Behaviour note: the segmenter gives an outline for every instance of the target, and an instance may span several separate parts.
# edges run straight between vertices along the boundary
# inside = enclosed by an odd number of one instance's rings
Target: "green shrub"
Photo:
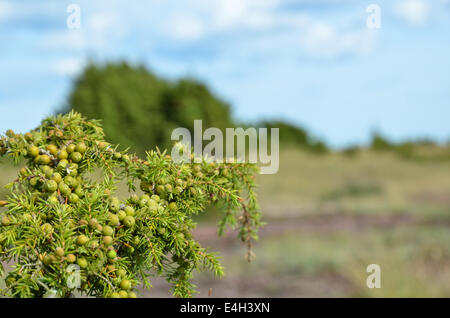
[[[159,151],[148,151],[145,160],[126,152],[119,152],[115,146],[105,141],[103,131],[98,121],[84,119],[79,113],[72,113],[46,118],[38,129],[19,135],[10,130],[0,140],[0,155],[10,157],[16,162],[25,159],[26,165],[8,186],[11,192],[0,204],[6,208],[0,215],[0,262],[14,262],[14,268],[7,274],[5,295],[13,297],[71,297],[73,293],[98,297],[136,297],[135,289],[141,285],[150,288],[152,276],[163,276],[172,284],[173,296],[192,297],[195,291],[191,281],[194,270],[210,270],[217,276],[223,275],[223,269],[214,253],[209,252],[191,236],[195,226],[192,217],[204,211],[212,203],[224,210],[219,226],[220,234],[228,224],[239,229],[239,238],[250,246],[251,240],[256,239],[260,217],[253,188],[256,166],[249,164],[220,164],[203,159],[198,163],[177,164],[167,155]],[[120,199],[115,196],[116,186],[120,180],[126,180],[130,193],[129,197]],[[74,277],[73,264],[79,271],[80,284],[68,284]],[[145,194],[136,195],[136,183]],[[98,169],[102,172],[101,178],[93,178]],[[0,264],[0,276],[4,275],[4,268]]]
[[[374,133],[372,137],[371,145],[370,148],[376,151],[386,151],[391,150],[394,148],[392,144],[385,138],[378,133]]]
[[[194,119],[203,120],[204,127],[216,127],[220,128],[233,127],[230,115],[230,109],[228,105],[213,95],[205,85],[190,79],[185,79],[172,83],[153,74],[143,66],[134,67],[124,62],[101,65],[89,64],[84,71],[75,81],[73,89],[69,95],[67,103],[61,112],[66,113],[72,110],[79,112],[90,119],[102,118],[102,123],[109,142],[128,147],[142,156],[148,148],[157,146],[161,149],[171,146],[170,136],[173,129],[179,127],[193,128]]]
[[[325,153],[329,151],[328,147],[324,142],[313,137],[304,129],[295,125],[289,123],[281,120],[274,120],[270,121],[262,121],[256,124],[257,127],[266,128],[268,129],[268,137],[270,138],[271,134],[270,133],[272,128],[279,128],[279,137],[280,145],[300,147],[306,150],[316,153]]]

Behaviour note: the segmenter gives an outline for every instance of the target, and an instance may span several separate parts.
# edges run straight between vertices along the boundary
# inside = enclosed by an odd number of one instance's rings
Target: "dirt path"
[[[324,215],[293,217],[291,218],[266,220],[267,224],[260,229],[260,237],[276,236],[291,232],[295,233],[302,232],[321,232],[346,231],[363,231],[369,229],[378,228],[383,229],[392,228],[402,225],[412,225],[419,224],[420,220],[410,215],[345,215]],[[195,230],[194,237],[201,242],[209,242],[219,240],[234,240],[236,235],[233,231],[226,232],[222,238],[218,238],[216,225],[213,224],[209,225],[201,225]]]
[[[209,278],[206,276],[200,279],[194,279],[198,292],[195,297],[252,297],[256,298],[263,297],[336,297],[351,296],[355,287],[349,280],[337,273],[326,272],[319,275],[294,277],[286,275],[281,275],[275,278],[261,275],[240,277],[241,276],[228,276],[222,279]],[[152,279],[153,288],[150,290],[141,290],[141,297],[150,297],[155,298],[166,297],[170,297],[170,287],[164,279],[159,277]]]
[[[336,272],[327,272],[318,274],[295,277],[285,274],[275,278],[258,275],[253,275],[243,278],[242,276],[229,273],[226,277],[220,280],[207,275],[200,275],[194,281],[200,293],[196,297],[208,297],[208,293],[212,288],[212,297],[293,297],[318,297],[351,296],[355,287],[347,278]],[[424,224],[424,221],[416,217],[409,215],[352,215],[338,214],[326,215],[315,215],[291,217],[280,219],[266,219],[267,224],[260,230],[260,238],[267,238],[274,237],[288,233],[326,233],[338,231],[346,231],[359,232],[371,229],[389,229],[398,226],[414,226]],[[194,237],[204,246],[214,246],[214,250],[220,250],[222,255],[231,252],[235,247],[242,248],[241,242],[237,240],[235,231],[227,231],[223,237],[217,237],[217,224],[200,224],[194,233]],[[150,291],[142,290],[141,297],[171,297],[169,291],[170,287],[163,278],[152,278],[153,287]],[[433,220],[433,224],[450,227],[450,223],[437,220]]]
[[[207,275],[201,275],[193,281],[198,287],[199,293],[196,297],[208,297],[211,288],[212,297],[293,297],[321,297],[352,296],[355,287],[347,278],[336,272],[330,272],[311,275],[304,275],[296,276],[294,280],[292,276],[281,273],[277,278],[258,275],[242,276],[229,273],[225,278],[217,279]],[[266,220],[267,224],[260,230],[260,238],[275,237],[289,232],[294,233],[305,232],[326,233],[336,231],[351,231],[356,232],[371,229],[388,229],[398,226],[422,224],[420,220],[409,215],[344,215],[323,215],[305,216]],[[232,251],[236,248],[242,248],[241,243],[236,238],[235,231],[227,231],[222,238],[217,236],[217,228],[215,224],[202,224],[195,230],[194,237],[204,246],[213,246],[215,250],[219,250],[222,256]],[[143,297],[166,297],[170,296],[168,284],[161,278],[154,278],[152,281],[154,288],[150,291],[143,290]]]

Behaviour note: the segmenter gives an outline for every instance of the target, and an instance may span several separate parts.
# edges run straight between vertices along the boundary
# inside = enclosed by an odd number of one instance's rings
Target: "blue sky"
[[[423,137],[444,141],[450,140],[450,0],[397,0],[375,1],[347,0],[162,0],[139,2],[121,1],[0,0],[0,132],[9,128],[23,132],[37,126],[42,118],[64,103],[73,81],[89,58],[101,62],[122,59],[135,63],[143,63],[156,73],[168,78],[193,76],[205,81],[219,95],[232,104],[234,116],[243,121],[274,118],[281,118],[306,127],[315,135],[336,147],[367,142],[375,129],[395,140]],[[72,30],[67,27],[67,5],[77,3],[81,10],[81,28]],[[381,12],[381,29],[369,29],[365,23],[369,15],[365,9],[372,3],[379,5]]]

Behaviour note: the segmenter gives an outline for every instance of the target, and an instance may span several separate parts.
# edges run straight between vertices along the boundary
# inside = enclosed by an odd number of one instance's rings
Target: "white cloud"
[[[87,19],[86,26],[81,25],[81,29],[83,33],[83,36],[86,40],[90,48],[95,48],[99,50],[104,50],[114,42],[120,42],[121,39],[127,35],[128,29],[127,23],[119,18],[117,13],[108,8],[109,12],[105,11],[97,12],[90,15]]]
[[[222,29],[233,28],[237,26],[246,26],[255,29],[266,28],[277,23],[276,15],[274,11],[281,3],[279,0],[220,0],[215,3],[215,7],[213,7],[211,13],[213,17],[214,24],[217,29]]]
[[[243,30],[252,30],[260,33],[251,38],[241,47],[241,51],[245,49],[247,53],[256,52],[260,55],[266,53],[271,54],[283,46],[291,49],[293,43],[297,43],[298,53],[305,53],[311,57],[332,58],[341,54],[358,54],[370,52],[375,42],[374,32],[366,30],[362,24],[360,29],[342,31],[329,22],[321,22],[314,19],[305,11],[297,12],[278,10],[282,4],[281,0],[218,0],[213,2],[202,0],[190,1],[190,7],[181,7],[158,28],[175,40],[194,41],[204,37],[229,32],[239,33]],[[265,33],[272,30],[275,32]]]
[[[164,0],[151,3],[139,9],[130,6],[125,2],[112,6],[96,6],[90,2],[82,3],[81,28],[76,30],[62,29],[49,30],[40,37],[40,48],[52,50],[61,50],[65,56],[68,50],[73,54],[84,52],[111,52],[126,48],[129,43],[123,44],[128,36],[133,36],[138,47],[143,48],[155,47],[162,41],[174,44],[199,40],[206,37],[220,37],[225,34],[224,40],[228,43],[217,43],[225,48],[222,52],[222,57],[226,59],[238,51],[244,56],[254,56],[262,58],[273,57],[277,54],[296,56],[300,54],[323,58],[332,58],[341,54],[358,54],[369,51],[374,43],[374,35],[367,31],[362,23],[361,29],[347,29],[343,31],[339,22],[329,21],[323,22],[313,19],[308,10],[286,10],[281,8],[287,0],[193,0],[188,3],[181,2],[175,7],[171,1]],[[245,41],[240,42],[239,50],[232,49],[237,45],[232,35],[245,35],[248,30],[252,31]]]
[[[14,12],[14,7],[9,3],[4,1],[0,1],[0,20],[7,19],[12,16],[13,16]]]
[[[52,68],[55,73],[59,75],[66,76],[71,76],[75,75],[81,70],[83,66],[83,62],[79,59],[75,58],[65,58],[67,59],[63,59],[56,61]]]
[[[424,0],[401,0],[396,2],[394,9],[397,15],[408,22],[414,24],[420,24],[424,23],[427,19],[429,15],[430,8],[428,2]]]
[[[328,52],[330,48],[330,44],[335,41],[336,35],[334,28],[331,25],[323,23],[317,23],[308,27],[304,35],[301,39],[302,44],[304,48],[312,53],[317,54],[322,54]]]
[[[213,1],[197,0],[189,2],[189,7],[178,7],[178,11],[171,14],[169,19],[163,22],[163,33],[167,34],[176,39],[185,40],[195,40],[205,36],[222,32],[226,32],[244,27],[255,29],[260,29],[267,28],[276,24],[276,17],[272,9],[276,8],[280,0],[221,0]]]
[[[99,12],[88,16],[87,14],[81,16],[81,27],[78,29],[69,29],[67,28],[49,31],[47,34],[45,34],[40,42],[40,47],[47,49],[61,49],[78,50],[97,49],[99,50],[104,49],[112,42],[117,42],[127,34],[128,30],[125,23],[119,23],[119,21],[114,14]]]
[[[170,27],[167,33],[174,38],[180,40],[194,40],[199,38],[205,34],[207,30],[206,26],[200,19],[193,16],[179,15],[175,15],[169,20]]]
[[[328,23],[311,21],[303,26],[300,38],[300,44],[302,49],[310,56],[324,58],[331,58],[343,54],[361,54],[370,52],[375,44],[375,36],[373,32],[365,30],[355,30],[342,32],[338,32],[334,26]]]
[[[87,27],[94,32],[98,33],[102,33],[110,29],[114,28],[116,19],[111,15],[100,12],[101,13],[96,13],[89,17],[87,23]]]
[[[83,49],[87,47],[87,43],[86,38],[81,30],[82,29],[74,29],[72,30],[66,29],[64,30],[52,31],[45,35],[40,42],[40,47],[47,49],[58,49],[65,48],[79,50]]]
[[[222,1],[218,1],[217,4],[218,7],[216,13],[216,19],[215,19],[217,26],[222,27],[222,28],[231,26],[241,21],[243,17],[248,9],[248,1],[236,0],[226,0]]]

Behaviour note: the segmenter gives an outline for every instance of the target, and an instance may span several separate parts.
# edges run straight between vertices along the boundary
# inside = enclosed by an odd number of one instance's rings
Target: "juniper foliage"
[[[170,156],[158,149],[147,151],[145,160],[125,151],[119,152],[117,146],[107,143],[100,122],[96,120],[87,120],[78,113],[71,113],[45,118],[39,128],[25,134],[17,134],[10,130],[0,137],[0,156],[9,157],[16,163],[26,161],[26,166],[19,171],[17,178],[7,185],[11,192],[0,204],[5,207],[0,213],[0,261],[14,263],[8,274],[0,263],[0,277],[5,277],[6,287],[0,293],[10,297],[70,297],[74,295],[101,297],[136,297],[136,290],[141,285],[151,289],[151,277],[162,276],[171,284],[173,295],[177,297],[192,297],[196,291],[192,281],[194,270],[209,270],[218,276],[223,275],[223,269],[216,254],[204,248],[193,238],[192,233],[196,225],[192,218],[212,204],[217,205],[223,212],[218,228],[220,235],[227,226],[238,228],[238,237],[250,247],[252,240],[257,239],[257,230],[261,223],[255,192],[254,176],[257,172],[256,165],[241,163],[218,163],[202,158],[200,163],[174,163]],[[126,181],[130,196],[121,200],[116,195],[118,183]]]

